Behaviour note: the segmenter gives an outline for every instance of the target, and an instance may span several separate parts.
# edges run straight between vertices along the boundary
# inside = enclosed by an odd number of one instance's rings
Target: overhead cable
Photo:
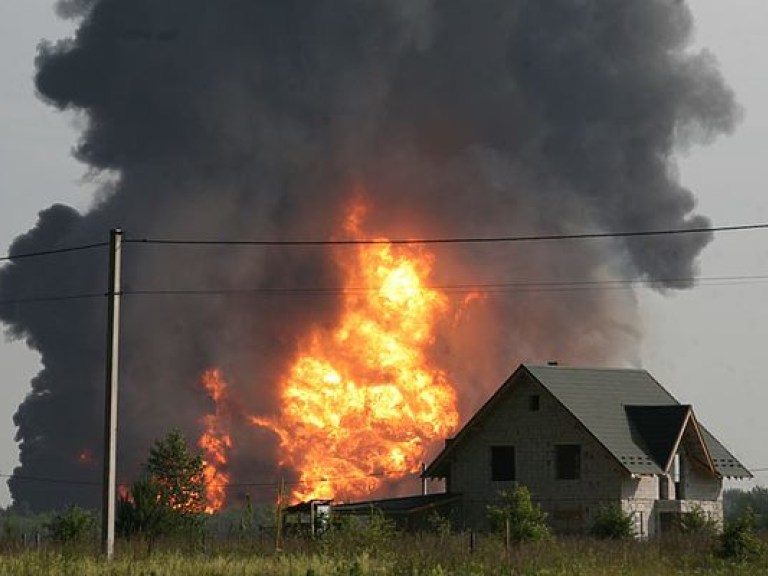
[[[637,231],[626,231],[515,236],[465,237],[425,238],[417,239],[347,239],[325,240],[312,239],[298,240],[232,240],[198,239],[147,238],[124,238],[124,243],[164,245],[184,245],[215,246],[219,245],[238,246],[325,246],[401,244],[474,244],[574,240],[639,237],[743,231],[768,229],[768,223],[742,225],[699,227]]]
[[[6,305],[29,304],[35,303],[56,302],[78,300],[83,300],[101,298],[105,297],[107,293],[84,293],[82,294],[51,296],[28,297],[5,299],[0,299],[0,306]]]
[[[670,229],[562,234],[516,236],[465,237],[424,238],[418,239],[348,239],[326,240],[311,239],[303,240],[227,240],[205,239],[141,238],[124,238],[123,243],[158,245],[196,245],[207,246],[224,245],[247,246],[312,246],[402,244],[475,244],[597,239],[608,238],[621,238],[711,233],[758,230],[768,229],[768,223]],[[0,262],[63,254],[105,247],[110,243],[103,242],[0,256]]]
[[[107,246],[110,244],[107,241],[103,242],[53,249],[31,252],[12,254],[10,254],[0,257],[0,262],[7,261],[11,261],[62,254],[90,250]]]
[[[669,278],[653,280],[635,279],[600,280],[588,281],[514,282],[463,284],[425,285],[426,289],[439,290],[449,294],[472,294],[570,292],[586,290],[599,290],[628,289],[639,283],[654,286],[668,287],[677,284],[699,283],[699,287],[748,285],[768,282],[768,275],[736,275],[734,276],[690,277]],[[344,294],[361,294],[380,291],[375,287],[318,287],[298,288],[278,287],[218,289],[214,288],[192,289],[125,289],[117,294],[121,296],[317,296],[336,296]],[[98,299],[108,296],[107,292],[63,295],[53,295],[4,299],[0,299],[0,306],[79,300]]]
[[[218,483],[206,483],[205,487],[233,488],[244,487],[267,487],[292,486],[345,480],[349,481],[373,479],[396,475],[416,474],[418,472],[388,471],[382,471],[365,475],[330,477],[325,477],[314,479],[297,480],[263,481]],[[21,481],[80,486],[101,486],[102,482],[95,480],[84,480],[68,479],[26,475],[8,474],[0,473],[0,478],[6,478]],[[131,483],[119,483],[120,487],[128,487]]]

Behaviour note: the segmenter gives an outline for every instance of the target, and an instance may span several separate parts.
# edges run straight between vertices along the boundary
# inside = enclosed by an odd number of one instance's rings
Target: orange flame
[[[229,474],[222,469],[227,463],[227,451],[232,445],[231,437],[227,431],[222,414],[221,401],[226,391],[226,385],[219,369],[209,369],[202,375],[202,382],[215,406],[215,413],[203,416],[202,423],[205,429],[198,442],[198,446],[203,449],[204,466],[203,471],[206,490],[206,502],[205,511],[210,514],[220,510],[226,501],[226,488],[230,481]]]
[[[133,502],[133,496],[129,488],[126,484],[119,484],[117,488],[119,498],[125,500],[129,502]]]
[[[366,496],[380,487],[384,477],[399,478],[417,470],[431,441],[449,435],[458,424],[457,397],[444,372],[429,362],[426,349],[433,343],[436,320],[449,312],[449,301],[442,292],[424,285],[432,270],[433,256],[424,249],[411,245],[394,246],[382,238],[379,243],[340,248],[336,258],[344,273],[343,313],[336,328],[316,327],[300,342],[297,358],[281,382],[281,413],[276,419],[252,418],[254,424],[272,429],[280,438],[281,463],[299,472],[301,485],[291,495],[296,499]],[[364,210],[357,204],[346,219],[345,232],[354,237],[360,237]]]
[[[84,448],[78,456],[78,461],[83,464],[90,464],[94,463],[94,458],[92,450],[89,448]]]

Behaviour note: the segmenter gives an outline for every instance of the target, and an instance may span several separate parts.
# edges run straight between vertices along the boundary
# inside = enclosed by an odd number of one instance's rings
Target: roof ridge
[[[462,426],[429,465],[424,475],[434,477],[442,471],[450,454],[468,438],[472,429],[495,411],[501,400],[509,394],[514,394],[521,379],[530,377],[539,385],[600,445],[630,474],[659,474],[664,472],[650,454],[645,438],[641,443],[633,434],[633,425],[625,408],[632,406],[653,408],[662,406],[681,410],[694,409],[690,403],[682,403],[658,380],[644,368],[597,368],[524,364],[520,365]],[[738,467],[722,470],[721,474],[736,477],[750,476],[749,471],[699,422],[705,443],[713,461],[719,457],[732,458]],[[634,460],[648,459],[647,463]]]
[[[642,372],[650,374],[647,369],[643,368],[617,367],[594,367],[576,366],[557,364],[558,365],[524,363],[522,365],[528,368],[541,368],[564,369],[569,369],[579,371],[619,371]]]

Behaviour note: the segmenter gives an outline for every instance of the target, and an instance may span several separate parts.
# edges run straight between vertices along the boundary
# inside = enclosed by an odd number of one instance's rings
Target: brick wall
[[[528,378],[520,378],[513,390],[502,399],[479,425],[472,429],[452,456],[450,491],[464,494],[462,528],[487,529],[487,506],[498,500],[498,492],[519,483],[530,488],[536,501],[549,513],[551,522],[556,528],[567,531],[583,530],[600,507],[609,503],[619,504],[622,494],[622,482],[626,473],[606,450],[538,383]],[[579,480],[557,480],[555,470],[555,448],[556,444],[577,444],[581,446],[581,474]],[[496,482],[491,479],[491,447],[495,445],[511,445],[515,447],[516,471],[516,482]],[[539,410],[530,410],[529,397],[539,395]]]
[[[682,459],[685,501],[676,501],[675,483],[667,477],[647,476],[631,477],[567,410],[533,379],[521,377],[515,385],[473,429],[467,431],[467,437],[455,450],[452,456],[450,490],[464,495],[463,502],[457,514],[457,528],[488,529],[487,506],[498,502],[498,491],[520,484],[527,486],[535,499],[549,515],[549,523],[559,531],[572,532],[585,531],[601,508],[608,505],[617,505],[634,517],[636,534],[641,537],[654,536],[660,529],[659,513],[671,512],[684,513],[699,507],[712,518],[722,524],[722,481],[711,477],[708,472]],[[559,444],[577,444],[581,446],[581,463],[580,478],[576,480],[557,480],[555,466],[555,447]],[[491,473],[491,446],[515,446],[516,481],[493,481]],[[669,500],[659,502],[660,482],[667,482]],[[530,396],[538,396],[538,410],[531,410]]]
[[[684,470],[680,477],[684,480],[683,493],[685,500],[698,500],[715,501],[722,500],[722,479],[713,478],[709,471],[697,465],[693,465],[689,458],[683,458],[682,463]]]

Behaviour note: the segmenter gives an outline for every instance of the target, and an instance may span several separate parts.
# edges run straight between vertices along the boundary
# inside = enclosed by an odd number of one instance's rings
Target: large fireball
[[[336,328],[314,327],[300,342],[297,357],[278,386],[281,392],[280,414],[273,419],[253,418],[253,423],[273,430],[280,438],[280,464],[298,471],[300,483],[293,493],[293,499],[361,497],[373,493],[385,478],[396,479],[417,470],[431,442],[448,436],[458,424],[457,398],[444,372],[430,362],[427,352],[434,339],[435,321],[450,312],[449,300],[438,290],[427,287],[434,259],[424,248],[412,245],[393,245],[380,238],[381,243],[338,247],[336,257],[344,276],[342,313]],[[361,238],[362,207],[352,208],[343,229],[352,238]]]

